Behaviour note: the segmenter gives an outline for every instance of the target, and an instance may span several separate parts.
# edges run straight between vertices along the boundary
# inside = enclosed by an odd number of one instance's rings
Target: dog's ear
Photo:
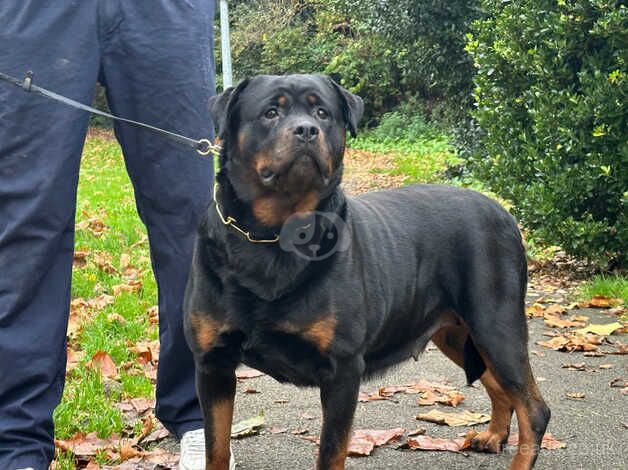
[[[330,78],[328,78],[334,88],[339,96],[346,125],[352,137],[356,137],[358,125],[363,115],[364,107],[362,98],[350,92]]]
[[[240,94],[248,84],[250,80],[246,79],[237,85],[237,87],[230,87],[226,89],[221,93],[210,98],[209,101],[209,112],[217,132],[217,135],[222,138],[230,123],[233,110]]]

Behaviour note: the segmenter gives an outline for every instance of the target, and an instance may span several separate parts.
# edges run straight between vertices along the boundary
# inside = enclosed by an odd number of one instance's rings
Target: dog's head
[[[234,88],[230,88],[210,100],[210,114],[217,128],[223,149],[220,164],[225,170],[239,200],[251,205],[256,218],[264,225],[279,225],[295,212],[311,211],[316,208],[322,195],[328,193],[331,185],[337,185],[340,180],[347,128],[354,136],[363,111],[362,100],[327,77],[315,75],[291,75],[287,76],[258,76],[244,81]]]

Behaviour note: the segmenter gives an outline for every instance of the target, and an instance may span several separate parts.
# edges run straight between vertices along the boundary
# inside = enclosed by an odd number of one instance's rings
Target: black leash
[[[213,144],[207,139],[202,139],[196,140],[182,135],[140,122],[120,117],[107,113],[46,89],[33,84],[33,73],[28,71],[23,81],[17,79],[13,77],[0,72],[0,79],[13,84],[21,88],[25,91],[34,93],[75,108],[123,122],[152,131],[170,139],[193,148],[201,155],[205,156],[212,153],[217,155],[220,150],[220,146]]]

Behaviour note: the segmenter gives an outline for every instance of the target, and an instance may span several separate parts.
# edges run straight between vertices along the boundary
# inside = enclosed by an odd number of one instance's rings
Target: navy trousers
[[[88,124],[88,114],[25,92],[12,85],[0,81],[0,470],[32,466],[37,470],[46,470],[53,456],[53,425],[51,416],[63,393],[66,358],[66,338],[73,253],[76,195],[80,158]],[[106,86],[110,107],[115,114],[163,127],[195,138],[214,137],[206,102],[214,92],[213,33],[214,0],[54,0],[0,1],[0,71],[18,77],[32,69],[35,83],[89,105],[98,79]],[[198,221],[210,198],[213,175],[212,159],[201,159],[194,150],[124,124],[114,127],[134,188],[138,212],[148,231],[153,267],[158,285],[161,351],[158,373],[156,416],[176,435],[202,426],[202,418],[195,394],[193,360],[183,337],[181,305],[191,256],[193,236]]]

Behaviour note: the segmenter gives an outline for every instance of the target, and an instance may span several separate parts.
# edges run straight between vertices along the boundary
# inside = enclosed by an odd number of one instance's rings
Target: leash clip
[[[22,85],[23,90],[30,93],[32,86],[33,71],[27,71],[24,79]]]
[[[212,144],[209,139],[203,139],[198,140],[196,149],[197,153],[202,156],[206,156],[212,153],[216,155],[219,155],[220,146]]]

